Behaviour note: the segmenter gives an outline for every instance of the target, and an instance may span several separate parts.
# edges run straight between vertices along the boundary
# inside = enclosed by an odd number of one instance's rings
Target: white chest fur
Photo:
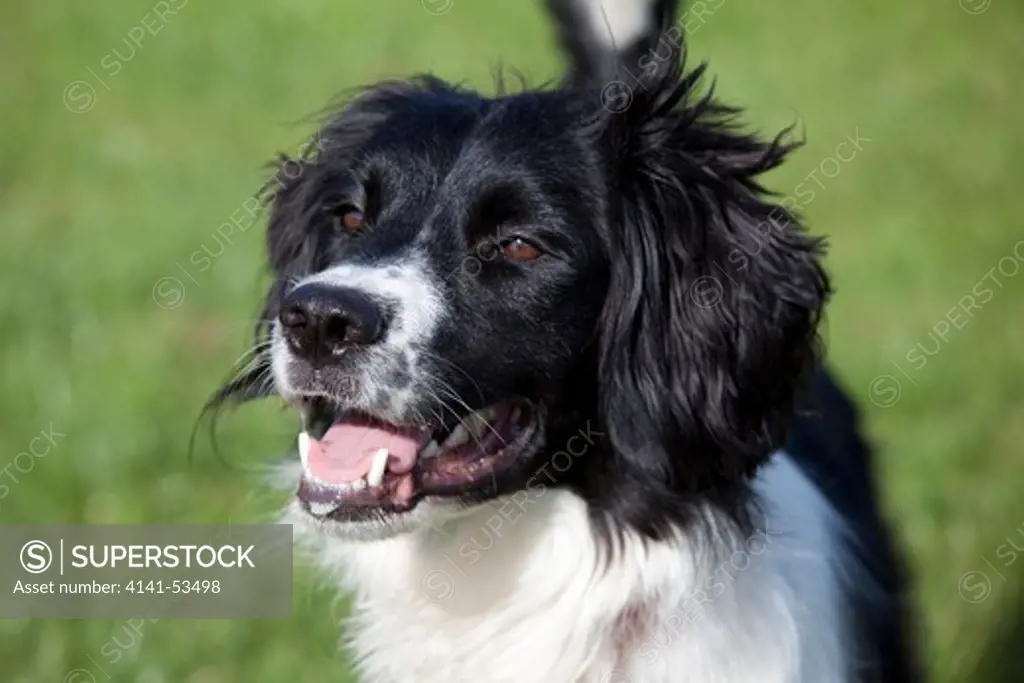
[[[328,541],[317,549],[318,558],[355,596],[352,619],[345,626],[345,639],[367,683],[845,683],[849,663],[842,660],[842,592],[837,579],[837,535],[844,531],[826,501],[783,453],[759,477],[756,488],[768,527],[748,538],[709,512],[705,533],[651,544],[627,533],[613,552],[593,534],[584,502],[569,492],[540,489],[487,505],[471,514],[424,531],[373,542]]]

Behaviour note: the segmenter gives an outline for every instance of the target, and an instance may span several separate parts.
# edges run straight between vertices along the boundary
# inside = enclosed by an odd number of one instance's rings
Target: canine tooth
[[[348,489],[352,491],[359,491],[365,489],[367,486],[367,481],[364,477],[349,483]]]
[[[375,455],[369,472],[366,477],[366,481],[370,487],[379,487],[382,483],[387,464],[389,454],[387,448],[379,448]]]
[[[454,429],[441,445],[442,448],[453,448],[461,445],[469,441],[470,438],[470,434],[463,422],[460,422]]]
[[[319,516],[327,515],[335,509],[336,505],[334,503],[314,502],[309,503],[310,512],[314,515]]]
[[[308,466],[308,458],[310,443],[310,439],[307,432],[301,431],[298,435],[298,448],[300,459],[304,469]]]
[[[440,450],[440,446],[435,439],[430,439],[427,445],[422,449],[421,453],[421,457],[428,458],[432,457],[437,454]]]

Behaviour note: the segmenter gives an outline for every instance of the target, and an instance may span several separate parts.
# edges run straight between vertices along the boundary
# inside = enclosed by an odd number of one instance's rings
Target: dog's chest
[[[546,509],[514,523],[498,524],[485,515],[437,532],[432,538],[403,538],[362,548],[347,557],[348,575],[356,594],[351,622],[346,625],[346,642],[357,659],[365,683],[481,683],[543,683],[566,682],[597,683],[615,665],[617,636],[622,630],[617,618],[629,588],[597,558],[585,514],[572,500],[561,500],[551,491]]]

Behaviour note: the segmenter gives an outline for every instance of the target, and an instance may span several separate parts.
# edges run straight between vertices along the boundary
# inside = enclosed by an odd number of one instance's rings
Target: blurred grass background
[[[267,177],[263,164],[278,150],[294,151],[315,130],[308,118],[345,87],[424,70],[490,90],[494,64],[514,66],[536,84],[557,76],[561,65],[539,3],[474,0],[281,1],[111,0],[100,3],[5,1],[0,8],[0,464],[0,523],[193,522],[256,521],[279,505],[253,471],[289,448],[294,419],[270,403],[230,416],[220,438],[223,460],[202,439],[193,463],[186,458],[188,435],[203,400],[246,347],[262,289],[262,223],[218,243],[213,234]],[[1015,683],[1024,680],[1024,551],[1024,511],[1021,443],[1024,438],[1024,274],[1012,248],[1024,237],[1024,91],[1020,89],[1024,5],[1008,0],[939,0],[927,6],[879,0],[714,1],[715,11],[688,25],[693,57],[709,58],[723,98],[747,107],[750,126],[768,132],[797,121],[809,142],[769,183],[788,196],[803,182],[816,196],[800,200],[812,228],[831,237],[830,267],[838,287],[826,329],[832,363],[865,410],[867,428],[877,445],[884,498],[914,571],[925,658],[937,682]],[[299,576],[293,620],[273,622],[188,621],[147,623],[139,634],[117,621],[0,621],[0,681],[12,683],[118,681],[185,683],[348,680],[348,666],[335,649],[340,605],[306,573]],[[994,294],[968,317],[949,311],[984,278]],[[61,433],[45,456],[13,462],[38,433]],[[833,166],[837,144],[858,133],[868,140],[850,161]],[[122,649],[116,663],[99,653],[114,637]],[[190,258],[201,249],[216,255],[202,271]],[[929,351],[923,366],[906,358],[916,348]]]

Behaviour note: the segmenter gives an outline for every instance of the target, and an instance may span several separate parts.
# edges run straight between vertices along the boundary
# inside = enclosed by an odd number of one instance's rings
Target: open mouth
[[[422,497],[477,493],[496,483],[500,474],[514,465],[536,436],[536,412],[528,403],[510,399],[465,415],[452,427],[434,427],[392,424],[358,412],[350,411],[339,414],[318,439],[305,432],[300,433],[298,447],[304,470],[297,497],[310,514],[317,517],[351,520],[382,512],[403,512],[412,509]]]

